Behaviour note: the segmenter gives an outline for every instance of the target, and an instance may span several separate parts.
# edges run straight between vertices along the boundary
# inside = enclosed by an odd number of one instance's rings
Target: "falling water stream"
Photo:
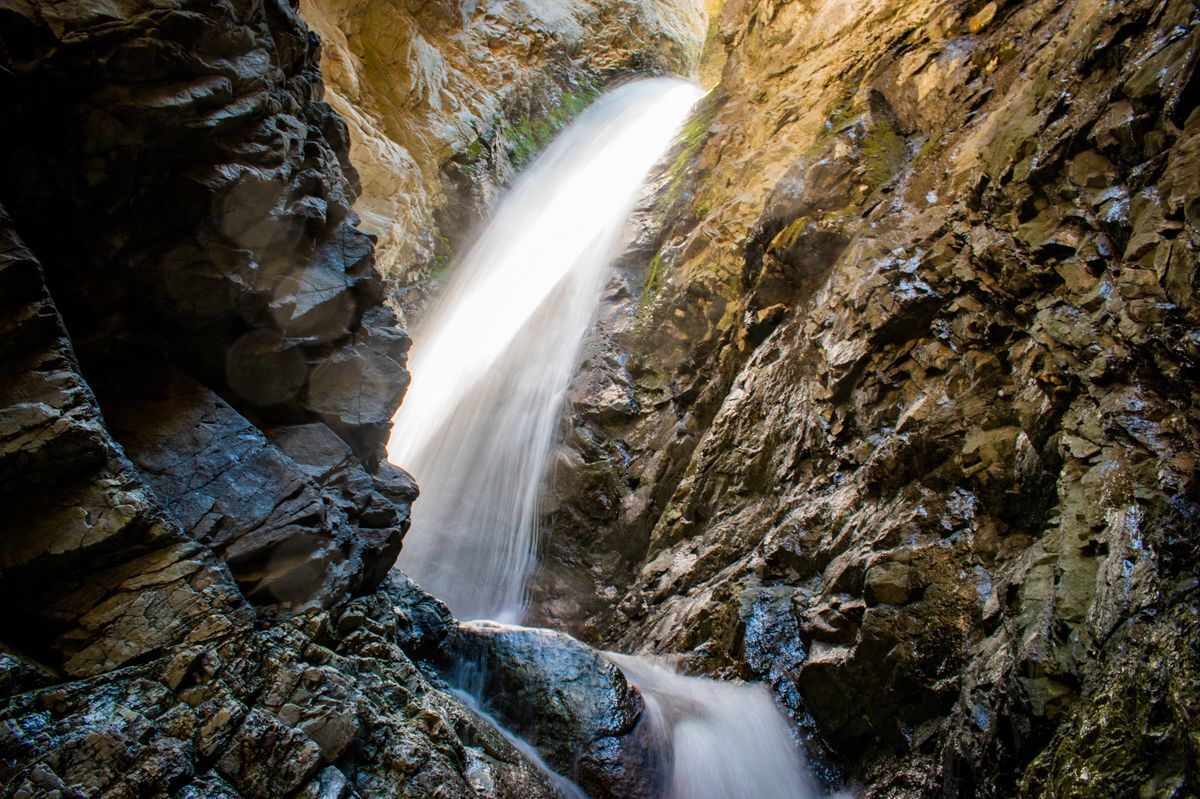
[[[549,147],[516,183],[485,230],[459,263],[450,283],[413,337],[412,385],[394,421],[388,459],[413,473],[422,491],[398,567],[448,604],[459,618],[519,622],[526,608],[526,584],[536,560],[538,495],[581,341],[595,316],[607,268],[626,242],[627,219],[648,172],[664,154],[701,91],[685,81],[660,78],[632,82],[602,97]],[[683,676],[647,658],[610,656],[643,694],[649,721],[660,744],[672,755],[665,799],[800,799],[818,795],[783,719],[766,689]]]
[[[407,538],[398,566],[449,605],[458,617],[517,622],[524,613],[526,583],[536,558],[538,494],[564,397],[583,337],[594,316],[607,267],[621,247],[627,218],[646,175],[666,149],[700,91],[691,84],[669,78],[630,83],[602,98],[556,140],[515,184],[482,235],[459,262],[452,280],[413,337],[411,388],[393,422],[388,459],[412,472],[422,489],[418,524]]]

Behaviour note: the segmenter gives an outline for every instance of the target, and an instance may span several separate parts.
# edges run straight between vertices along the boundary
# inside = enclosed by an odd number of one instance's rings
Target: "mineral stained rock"
[[[694,671],[767,679],[808,737],[817,760],[837,767],[869,796],[1186,796],[1200,791],[1195,729],[1199,534],[1195,455],[1200,438],[1196,385],[1200,349],[1198,172],[1200,23],[1190,2],[767,2],[730,0],[716,24],[726,60],[719,86],[701,103],[639,219],[638,237],[618,270],[574,388],[566,444],[557,459],[545,566],[534,588],[533,623],[552,619],[596,643],[634,650],[686,653]]]

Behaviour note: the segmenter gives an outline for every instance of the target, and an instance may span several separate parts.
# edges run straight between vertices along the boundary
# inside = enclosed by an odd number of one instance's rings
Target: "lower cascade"
[[[411,361],[413,384],[394,422],[388,458],[412,472],[422,487],[418,517],[396,566],[446,602],[459,618],[519,623],[526,606],[526,583],[536,561],[538,496],[580,343],[595,314],[607,267],[624,246],[628,217],[648,172],[666,151],[701,91],[685,81],[656,78],[632,82],[607,94],[566,130],[517,182],[486,229],[461,260],[452,279],[416,333]],[[668,799],[806,799],[820,794],[786,723],[765,686],[734,684],[683,675],[656,658],[604,653],[642,698],[638,762],[655,772],[648,793]],[[537,725],[536,713],[490,715],[478,671],[489,667],[486,656],[456,667],[458,694],[520,745],[521,723]],[[555,780],[564,796],[586,796],[572,782]]]
[[[609,653],[609,657],[641,693],[650,725],[658,744],[670,754],[664,778],[666,799],[807,799],[820,793],[791,739],[786,721],[777,710],[767,688],[762,685],[738,685],[678,674],[666,664],[654,659]]]

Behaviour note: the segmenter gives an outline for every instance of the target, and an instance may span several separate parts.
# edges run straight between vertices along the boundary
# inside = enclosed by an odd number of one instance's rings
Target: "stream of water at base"
[[[659,77],[629,83],[605,95],[553,142],[512,188],[477,241],[461,259],[448,286],[413,335],[412,385],[394,421],[388,460],[411,471],[422,490],[398,566],[464,619],[485,618],[517,624],[526,609],[526,584],[536,560],[538,495],[582,339],[594,318],[609,265],[627,241],[627,221],[647,174],[666,151],[701,92],[693,84]],[[680,675],[649,658],[610,656],[641,692],[657,742],[669,755],[669,777],[664,780],[664,799],[807,799],[818,794],[784,720],[764,686],[731,684]]]

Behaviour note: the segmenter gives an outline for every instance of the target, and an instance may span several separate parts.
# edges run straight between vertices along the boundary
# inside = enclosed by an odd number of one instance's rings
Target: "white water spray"
[[[411,388],[394,420],[387,456],[412,473],[423,490],[397,566],[448,604],[458,617],[518,622],[525,609],[525,584],[535,562],[538,531],[538,496],[566,390],[583,337],[594,316],[607,267],[623,246],[626,221],[647,173],[666,150],[700,92],[694,85],[671,78],[633,82],[603,97],[550,146],[515,185],[480,238],[461,261],[449,286],[413,337]]]
[[[741,685],[682,675],[652,658],[605,653],[641,692],[647,719],[658,745],[668,754],[662,799],[816,799],[821,793],[793,742],[787,725],[764,684]]]

